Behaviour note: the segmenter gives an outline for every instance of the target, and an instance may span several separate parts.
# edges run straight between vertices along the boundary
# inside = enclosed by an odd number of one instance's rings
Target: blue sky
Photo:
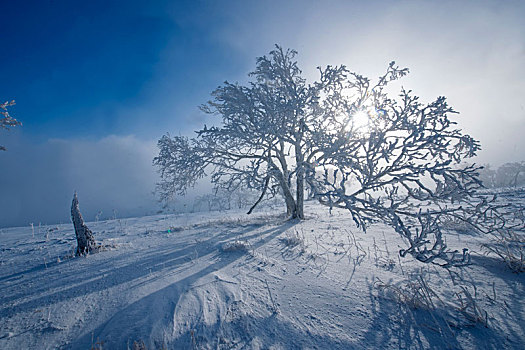
[[[0,87],[0,97],[17,101],[16,113],[24,122],[24,132],[40,140],[56,137],[102,137],[106,135],[131,133],[143,136],[156,136],[159,132],[152,126],[186,112],[206,98],[209,91],[242,65],[228,50],[212,40],[209,33],[213,26],[220,24],[221,18],[210,13],[208,8],[198,2],[168,2],[106,1],[50,1],[16,2],[12,1],[2,8],[0,24],[3,48],[0,63],[2,70],[2,83]],[[202,20],[213,25],[202,26]],[[200,22],[191,19],[200,17]]]
[[[197,106],[209,99],[211,91],[224,81],[246,81],[246,74],[254,68],[255,58],[269,52],[276,43],[297,49],[299,62],[306,76],[312,80],[317,77],[315,67],[330,64],[345,64],[351,69],[372,77],[379,75],[391,60],[411,69],[411,74],[397,85],[411,89],[426,102],[443,94],[460,114],[457,119],[460,127],[481,141],[483,149],[476,162],[497,164],[525,159],[525,97],[525,3],[521,1],[385,1],[249,1],[46,1],[4,2],[0,11],[1,71],[0,100],[17,100],[10,113],[24,124],[8,132],[0,131],[0,143],[9,148],[0,155],[0,227],[40,222],[66,221],[73,191],[78,190],[81,208],[89,221],[101,209],[108,218],[114,209],[126,216],[155,211],[154,184],[157,178],[150,161],[156,154],[155,142],[165,133],[189,135],[204,123],[214,123],[199,112]],[[189,199],[177,199],[180,205],[189,203]]]

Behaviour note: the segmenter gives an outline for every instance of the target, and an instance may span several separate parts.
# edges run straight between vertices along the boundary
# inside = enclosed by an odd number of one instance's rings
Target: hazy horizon
[[[9,149],[0,153],[0,227],[67,221],[73,192],[78,190],[81,210],[89,221],[100,211],[110,218],[113,208],[122,216],[154,213],[159,207],[153,194],[157,175],[151,159],[156,155],[156,141],[165,133],[190,135],[204,123],[213,124],[213,120],[199,112],[198,106],[210,99],[210,92],[225,81],[247,82],[247,73],[254,69],[256,57],[267,54],[277,44],[297,50],[300,67],[310,81],[317,79],[316,66],[344,64],[353,70],[375,79],[392,59],[412,72],[398,84],[412,90],[426,103],[443,94],[459,114],[454,119],[463,130],[481,142],[482,150],[472,162],[497,166],[507,162],[524,160],[525,104],[523,93],[525,89],[525,3],[518,1],[369,1],[285,1],[229,1],[221,2],[195,1],[161,1],[149,4],[138,1],[74,3],[66,1],[47,2],[4,4],[0,22],[4,51],[0,61],[2,72],[0,100],[17,100],[9,112],[24,124],[9,131],[0,130],[0,143]],[[181,204],[191,199],[177,199]]]

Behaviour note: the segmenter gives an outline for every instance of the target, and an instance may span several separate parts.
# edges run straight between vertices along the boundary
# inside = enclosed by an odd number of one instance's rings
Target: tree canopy
[[[485,206],[491,201],[476,192],[481,186],[476,165],[463,165],[464,160],[474,156],[481,147],[478,142],[460,130],[449,117],[457,113],[447,104],[445,96],[424,104],[409,90],[402,89],[396,97],[387,93],[387,85],[409,73],[407,68],[400,68],[392,61],[383,75],[375,81],[351,71],[344,65],[319,68],[319,79],[308,84],[295,59],[297,52],[277,47],[267,56],[259,57],[247,85],[226,82],[212,93],[212,99],[200,108],[206,113],[218,116],[221,122],[198,130],[195,138],[165,135],[158,142],[160,153],[154,160],[163,180],[157,186],[164,200],[175,194],[184,195],[187,189],[209,173],[216,187],[230,191],[243,187],[260,191],[260,197],[252,206],[250,213],[264,196],[283,195],[287,213],[292,218],[304,218],[303,204],[305,193],[331,208],[338,207],[349,211],[357,225],[364,229],[373,222],[381,221],[393,227],[408,242],[408,248],[401,251],[401,255],[411,254],[421,261],[437,263],[444,266],[468,263],[468,254],[448,250],[441,233],[445,221],[460,220],[478,230],[488,232],[493,228],[485,224],[487,216],[497,218],[497,210]]]

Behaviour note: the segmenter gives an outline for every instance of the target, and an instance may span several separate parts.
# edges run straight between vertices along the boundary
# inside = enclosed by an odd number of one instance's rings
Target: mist
[[[433,2],[411,1],[365,2],[351,1],[270,1],[260,2],[228,1],[184,8],[167,4],[146,11],[141,7],[135,8],[131,20],[142,18],[143,29],[152,31],[140,39],[145,43],[155,43],[146,54],[139,42],[124,36],[118,38],[129,43],[120,51],[115,40],[106,44],[116,52],[125,52],[130,67],[115,76],[108,63],[121,67],[112,55],[109,63],[106,51],[85,60],[96,63],[97,78],[107,79],[106,83],[92,80],[89,73],[73,87],[67,78],[79,68],[74,64],[56,65],[54,60],[33,62],[34,70],[39,72],[39,79],[25,72],[16,56],[7,70],[1,98],[18,100],[12,115],[25,124],[17,130],[1,133],[1,143],[9,147],[8,151],[0,153],[0,227],[42,222],[52,223],[69,220],[69,207],[74,190],[78,192],[81,210],[88,221],[101,211],[100,218],[137,215],[157,212],[160,207],[153,193],[158,177],[151,161],[156,154],[156,141],[165,133],[190,135],[204,124],[212,125],[219,121],[199,113],[197,106],[210,98],[210,92],[224,81],[245,83],[257,57],[267,54],[276,44],[298,50],[298,62],[310,82],[318,77],[316,66],[345,64],[350,69],[373,79],[381,74],[392,60],[410,69],[410,74],[395,84],[396,88],[412,89],[424,104],[444,95],[459,114],[451,117],[463,131],[481,142],[482,149],[471,162],[494,165],[523,160],[525,121],[525,104],[522,96],[525,89],[525,25],[523,21],[525,5],[518,1],[447,1]],[[99,102],[86,98],[92,86],[101,87]],[[70,38],[69,45],[63,49],[69,54],[83,45]],[[138,68],[144,69],[142,79],[130,84],[126,77],[136,77]],[[101,22],[111,28],[111,11],[120,12],[114,7]],[[122,34],[130,30],[127,20],[120,23]],[[190,198],[177,198],[176,205],[190,204]],[[56,105],[56,96],[65,96],[63,104]],[[93,34],[77,28],[79,36]],[[19,68],[18,75],[8,75],[13,68]],[[51,45],[60,41],[48,35]],[[196,189],[201,192],[209,191],[209,186]],[[49,46],[49,55],[58,54]],[[102,36],[94,39],[92,44],[102,40]],[[53,66],[35,66],[46,62]],[[55,92],[46,98],[45,91]]]
[[[77,190],[81,210],[86,220],[94,220],[97,213],[100,219],[115,218],[155,213],[160,208],[153,192],[157,181],[157,174],[151,163],[156,151],[155,141],[144,141],[132,136],[119,136],[111,135],[98,140],[78,139],[51,139],[41,144],[33,143],[22,135],[10,142],[8,151],[1,154],[1,161],[0,183],[2,183],[2,195],[0,199],[0,226],[19,226],[42,223],[50,224],[69,221],[71,200]]]

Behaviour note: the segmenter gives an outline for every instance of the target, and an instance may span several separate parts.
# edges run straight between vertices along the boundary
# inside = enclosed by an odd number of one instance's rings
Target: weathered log
[[[76,192],[75,192],[71,208],[71,215],[74,227],[77,240],[77,247],[76,254],[77,256],[84,255],[88,254],[94,250],[96,246],[94,237],[92,232],[85,224],[79,209],[79,205],[77,196]]]

